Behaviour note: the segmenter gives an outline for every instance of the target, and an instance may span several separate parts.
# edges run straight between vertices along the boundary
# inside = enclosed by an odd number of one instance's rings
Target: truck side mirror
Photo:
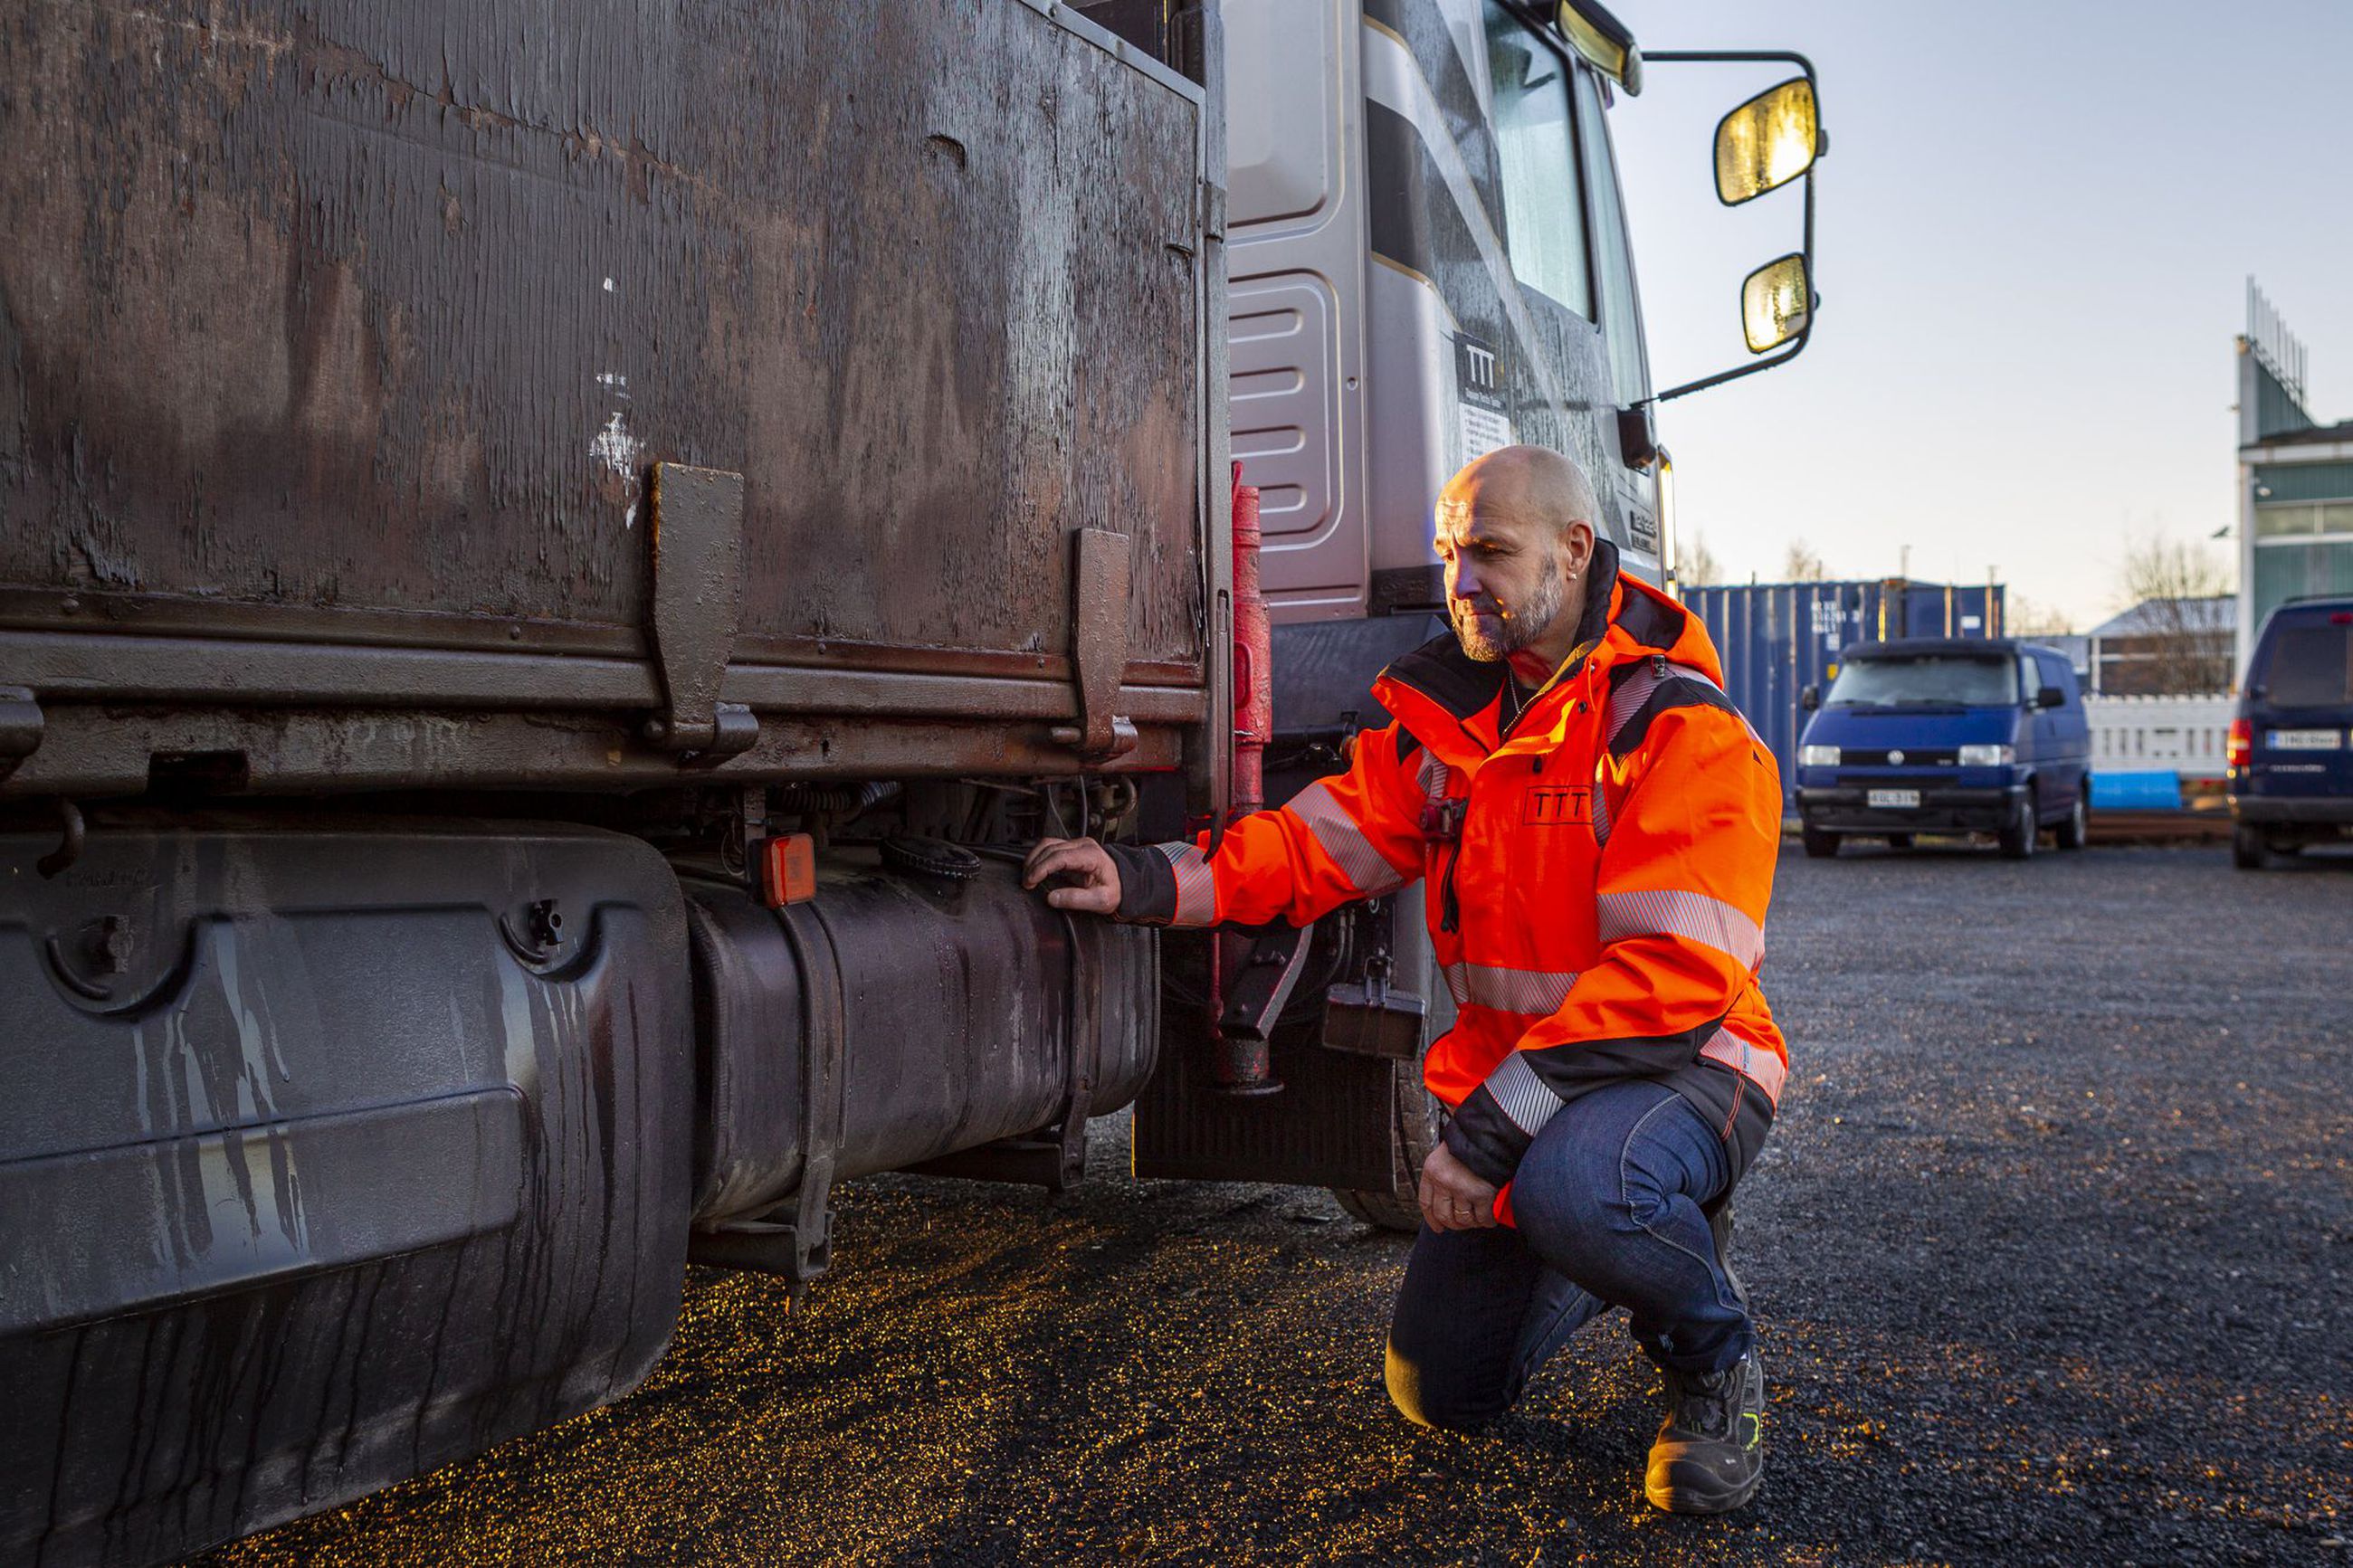
[[[2043,709],[2053,709],[2065,706],[2065,697],[2063,689],[2054,686],[2046,686],[2041,688],[2037,695],[2037,707]]]
[[[1809,712],[1817,710],[1820,704],[1820,695],[1819,686],[1810,683],[1802,689],[1799,700],[1801,710]]]
[[[1715,166],[1718,197],[1725,206],[1745,204],[1800,176],[1811,167],[1822,148],[1813,82],[1806,76],[1783,81],[1734,109],[1717,124],[1715,139]]]
[[[1756,95],[1725,116],[1717,126],[1713,151],[1717,195],[1725,205],[1741,205],[1791,183],[1803,181],[1803,242],[1799,250],[1760,267],[1743,281],[1742,321],[1751,361],[1656,392],[1650,401],[1661,404],[1784,363],[1803,351],[1810,338],[1811,312],[1819,304],[1810,277],[1815,223],[1812,172],[1829,146],[1821,126],[1814,68],[1805,56],[1787,51],[1661,51],[1644,56],[1646,66],[1676,64],[1750,65],[1768,62],[1795,67],[1803,72]]]
[[[1751,353],[1763,353],[1804,334],[1810,320],[1812,298],[1807,263],[1803,253],[1790,253],[1767,263],[1747,275],[1742,288],[1742,313],[1745,340]]]

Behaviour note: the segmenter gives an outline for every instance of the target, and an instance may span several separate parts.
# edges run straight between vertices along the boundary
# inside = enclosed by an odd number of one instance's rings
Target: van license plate
[[[1870,789],[1868,793],[1868,805],[1873,808],[1916,809],[1920,804],[1920,795],[1917,789]]]
[[[2273,750],[2312,751],[2332,751],[2341,749],[2343,736],[2337,730],[2273,730],[2268,736],[2268,747]]]

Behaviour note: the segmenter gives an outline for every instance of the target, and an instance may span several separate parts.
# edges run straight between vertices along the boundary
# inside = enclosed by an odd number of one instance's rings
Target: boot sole
[[[1654,1507],[1671,1513],[1691,1515],[1708,1515],[1726,1513],[1739,1509],[1752,1500],[1761,1484],[1761,1470],[1743,1485],[1728,1491],[1684,1487],[1661,1487],[1646,1484],[1646,1497]]]

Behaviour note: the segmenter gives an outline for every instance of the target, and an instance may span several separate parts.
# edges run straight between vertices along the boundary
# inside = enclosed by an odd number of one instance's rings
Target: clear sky
[[[2311,410],[2323,423],[2353,418],[2353,0],[2042,0],[1954,5],[1920,0],[1617,0],[1645,49],[1793,47],[1815,62],[1831,149],[1818,174],[1818,318],[1812,343],[1792,364],[1662,405],[1660,436],[1674,455],[1681,525],[1699,531],[1736,581],[1778,579],[1790,539],[1807,539],[1840,577],[1894,574],[1906,544],[1915,578],[1982,582],[1990,564],[2018,592],[2087,626],[2119,607],[2116,567],[2130,541],[2155,535],[2197,541],[2236,521],[2234,336],[2242,330],[2244,279],[2252,274],[2309,351]],[[1801,199],[1795,185],[1731,212],[1715,204],[1708,142],[1720,113],[1781,74],[1745,67],[1655,66],[1641,95],[1612,111],[1658,384],[1688,379],[1740,360],[1737,283],[1748,268],[1797,247]],[[2235,542],[2205,546],[2235,573]]]

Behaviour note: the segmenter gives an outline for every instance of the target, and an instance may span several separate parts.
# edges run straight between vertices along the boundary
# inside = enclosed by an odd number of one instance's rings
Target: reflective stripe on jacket
[[[1427,1054],[1425,1081],[1453,1113],[1445,1137],[1456,1154],[1486,1180],[1504,1184],[1534,1136],[1569,1099],[1605,1083],[1636,1076],[1668,1080],[1719,1122],[1738,1172],[1761,1139],[1787,1070],[1787,1049],[1757,984],[1783,804],[1775,760],[1720,689],[1721,666],[1703,626],[1676,602],[1615,570],[1614,548],[1597,545],[1578,650],[1506,729],[1505,665],[1472,661],[1449,635],[1394,662],[1373,688],[1394,723],[1357,737],[1348,769],[1228,828],[1213,856],[1203,840],[1124,853],[1123,916],[1191,925],[1309,921],[1348,900],[1392,892],[1419,878],[1437,957],[1457,1007],[1456,1024]]]

